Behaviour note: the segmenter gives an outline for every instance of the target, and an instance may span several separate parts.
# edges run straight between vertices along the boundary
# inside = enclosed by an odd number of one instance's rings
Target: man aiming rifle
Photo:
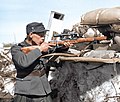
[[[42,23],[34,22],[27,24],[26,29],[27,35],[24,41],[18,44],[13,45],[11,48],[12,59],[14,63],[17,73],[16,79],[15,90],[15,96],[13,100],[13,102],[48,102],[52,102],[52,100],[50,96],[51,90],[47,77],[46,72],[46,59],[39,57],[48,53],[51,46],[49,43],[44,42],[45,35],[47,31]],[[55,52],[67,51],[69,47],[71,44],[66,42],[61,48],[57,48],[50,52]],[[23,49],[29,49],[29,52],[26,54]]]

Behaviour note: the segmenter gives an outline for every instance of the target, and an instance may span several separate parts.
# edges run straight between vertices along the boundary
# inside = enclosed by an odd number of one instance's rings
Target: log
[[[95,62],[99,63],[97,62],[104,63],[118,63],[116,62],[120,63],[120,58],[104,59],[100,58],[98,58],[84,57],[67,57],[59,56],[57,60],[64,61],[68,61],[81,62],[93,62],[97,63]]]

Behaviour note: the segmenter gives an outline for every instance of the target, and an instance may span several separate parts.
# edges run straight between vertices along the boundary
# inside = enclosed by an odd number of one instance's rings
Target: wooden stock
[[[74,44],[84,42],[91,42],[97,40],[95,41],[100,40],[106,40],[108,38],[106,36],[103,36],[99,37],[94,37],[84,38],[80,38],[73,40],[66,40],[62,41],[50,42],[49,43],[50,46],[54,46],[55,45],[56,47],[56,44],[60,45],[64,45],[65,42],[70,42],[68,43]]]
[[[27,47],[22,47],[21,50],[26,54],[30,52],[31,50],[31,46]]]
[[[51,42],[53,41],[49,42],[49,46],[63,45],[64,45],[65,42],[69,42],[70,44],[74,44],[84,42],[88,42],[97,41],[98,39],[98,41],[102,40],[106,40],[108,38],[105,36],[101,36],[103,37],[96,37],[84,38],[80,38],[73,40],[67,40],[61,41],[57,41]],[[21,48],[22,51],[27,54],[29,52],[34,49],[31,48],[31,46],[29,47],[25,47]]]

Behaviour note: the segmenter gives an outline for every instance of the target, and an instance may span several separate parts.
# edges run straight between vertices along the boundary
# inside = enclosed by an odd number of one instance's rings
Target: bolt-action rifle
[[[49,44],[50,46],[63,45],[64,45],[65,42],[70,42],[68,43],[74,44],[84,42],[90,42],[95,41],[106,40],[108,38],[106,36],[103,36],[99,37],[95,37],[83,38],[79,38],[71,40],[67,40],[57,41],[50,41]]]
[[[64,44],[69,42],[71,44],[81,43],[84,42],[89,42],[98,41],[105,40],[108,38],[106,36],[102,36],[100,37],[96,37],[84,38],[80,38],[69,40],[70,39],[59,41],[51,41],[47,44],[49,44],[49,46],[56,47],[54,46],[64,45]],[[31,51],[31,46],[29,47],[22,47],[21,49],[24,53],[28,54],[27,53]]]

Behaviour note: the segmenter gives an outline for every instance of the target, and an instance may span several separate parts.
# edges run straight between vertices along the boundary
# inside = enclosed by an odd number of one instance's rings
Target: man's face
[[[39,45],[44,42],[45,34],[43,33],[39,34],[35,33],[32,33],[31,37],[33,42],[38,45]]]

